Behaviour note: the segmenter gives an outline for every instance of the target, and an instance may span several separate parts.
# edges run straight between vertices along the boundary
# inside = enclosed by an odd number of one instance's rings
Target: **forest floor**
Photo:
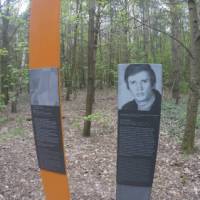
[[[116,156],[117,134],[117,115],[116,90],[105,90],[96,92],[96,102],[94,106],[95,117],[92,126],[91,137],[85,139],[82,135],[83,118],[85,107],[85,92],[79,92],[76,99],[63,103],[63,109],[64,141],[67,158],[67,170],[69,178],[72,200],[115,200],[116,186]],[[11,114],[8,109],[0,113],[0,200],[43,200],[44,196],[40,179],[35,149],[32,127],[31,115],[27,97],[20,99],[19,112],[16,114]],[[180,147],[181,137],[183,132],[185,115],[185,100],[178,106],[168,99],[164,99],[162,107],[162,111],[160,136],[155,175],[152,193],[152,200],[200,200],[200,155],[198,150],[192,155],[188,156],[181,153]],[[200,120],[198,118],[196,146],[200,145]]]

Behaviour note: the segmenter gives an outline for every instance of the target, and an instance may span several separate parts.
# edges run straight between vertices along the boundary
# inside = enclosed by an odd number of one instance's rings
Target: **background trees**
[[[116,1],[112,0],[106,1],[97,1],[96,10],[99,3],[101,4],[101,27],[98,34],[99,42],[97,48],[96,67],[96,83],[98,87],[111,87],[115,85],[116,79],[116,67],[118,63],[129,62],[139,62],[162,63],[164,66],[164,75],[165,85],[172,93],[174,98],[178,101],[179,97],[178,93],[187,91],[188,77],[187,73],[188,69],[188,53],[185,47],[189,47],[189,25],[187,4],[179,1],[158,1],[152,0],[147,2],[144,0],[139,1],[133,0],[126,0]],[[87,73],[87,59],[88,49],[87,45],[89,16],[87,11],[88,7],[88,1],[81,1],[78,15],[76,6],[77,2],[67,0],[63,0],[62,19],[63,34],[63,46],[66,46],[63,56],[68,58],[68,64],[65,65],[66,68],[70,68],[69,63],[74,63],[74,49],[77,48],[76,63],[77,73],[73,85],[77,87],[81,86],[85,86],[85,77]],[[174,59],[179,57],[181,59]]]
[[[191,45],[192,56],[190,58],[190,76],[189,93],[189,97],[187,107],[187,118],[185,130],[183,139],[182,148],[188,153],[190,153],[194,151],[195,134],[196,120],[197,122],[198,105],[200,92],[200,34],[199,23],[197,7],[197,2],[194,0],[189,0],[188,2],[189,14],[191,30],[191,36],[192,40]]]
[[[164,72],[164,93],[174,98],[177,104],[183,95],[190,91],[190,103],[192,97],[196,95],[195,112],[197,112],[198,106],[198,98],[197,91],[199,87],[196,83],[200,81],[195,77],[199,76],[199,67],[194,67],[199,63],[198,59],[198,48],[193,46],[198,43],[197,31],[194,32],[194,26],[190,27],[192,14],[188,10],[188,5],[186,2],[179,0],[174,1],[170,0],[98,0],[94,1],[90,0],[62,0],[61,21],[62,77],[62,81],[65,93],[65,99],[69,100],[75,97],[78,89],[83,89],[88,88],[88,98],[91,98],[88,105],[95,101],[95,95],[91,95],[90,91],[94,91],[94,88],[111,88],[116,87],[117,75],[117,64],[126,62],[133,63],[162,63]],[[4,0],[0,0],[0,7],[0,87],[0,108],[9,103],[12,104],[13,111],[16,111],[17,99],[22,87],[27,87],[27,73],[26,69],[27,55],[28,11],[22,11],[22,3],[28,1]],[[197,9],[196,1],[189,0],[189,6],[193,3]],[[187,135],[185,132],[184,147],[188,139]],[[86,117],[91,114],[92,108],[90,112],[86,112]],[[188,115],[188,120],[194,117]],[[191,128],[186,128],[188,134]],[[192,49],[190,52],[190,44],[192,44]],[[93,5],[92,10],[88,9]],[[191,69],[189,64],[191,59]],[[192,108],[188,107],[189,112]]]
[[[2,0],[0,3],[0,25],[1,29],[0,36],[0,86],[1,84],[0,91],[0,107],[8,104],[9,100],[12,102],[12,111],[16,112],[17,97],[23,84],[22,78],[24,74],[24,79],[25,83],[27,86],[27,81],[25,81],[25,75],[27,78],[27,74],[23,71],[25,71],[27,48],[27,30],[28,28],[27,23],[28,17],[27,12],[22,12],[22,5],[23,1],[9,0]]]

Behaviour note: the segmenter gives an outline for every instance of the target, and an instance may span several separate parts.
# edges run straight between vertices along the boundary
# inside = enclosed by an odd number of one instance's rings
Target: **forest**
[[[116,190],[116,171],[118,120],[118,109],[117,105],[119,77],[118,64],[129,63],[146,63],[162,65],[162,98],[160,128],[160,134],[152,194],[152,200],[196,200],[200,199],[200,156],[199,152],[200,138],[200,112],[198,108],[200,93],[200,0],[66,0],[61,0],[60,19],[60,81],[63,116],[62,116],[64,135],[64,150],[67,156],[67,172],[69,180],[72,200],[115,200]],[[44,199],[44,193],[42,189],[35,148],[30,101],[29,50],[30,20],[31,0],[0,0],[0,170],[0,200]]]

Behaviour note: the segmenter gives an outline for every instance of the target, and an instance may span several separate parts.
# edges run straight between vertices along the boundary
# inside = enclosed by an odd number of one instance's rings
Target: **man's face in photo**
[[[152,86],[150,77],[148,72],[144,71],[142,71],[132,75],[131,74],[128,78],[128,81],[129,89],[134,98],[136,102],[140,103],[148,101],[151,97],[153,92],[152,89],[153,89]]]

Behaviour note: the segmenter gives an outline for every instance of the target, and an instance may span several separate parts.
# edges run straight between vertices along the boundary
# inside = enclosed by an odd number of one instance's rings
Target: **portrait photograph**
[[[118,67],[118,109],[123,111],[138,112],[150,113],[155,114],[160,113],[160,108],[162,92],[162,65],[158,64],[119,64]]]

